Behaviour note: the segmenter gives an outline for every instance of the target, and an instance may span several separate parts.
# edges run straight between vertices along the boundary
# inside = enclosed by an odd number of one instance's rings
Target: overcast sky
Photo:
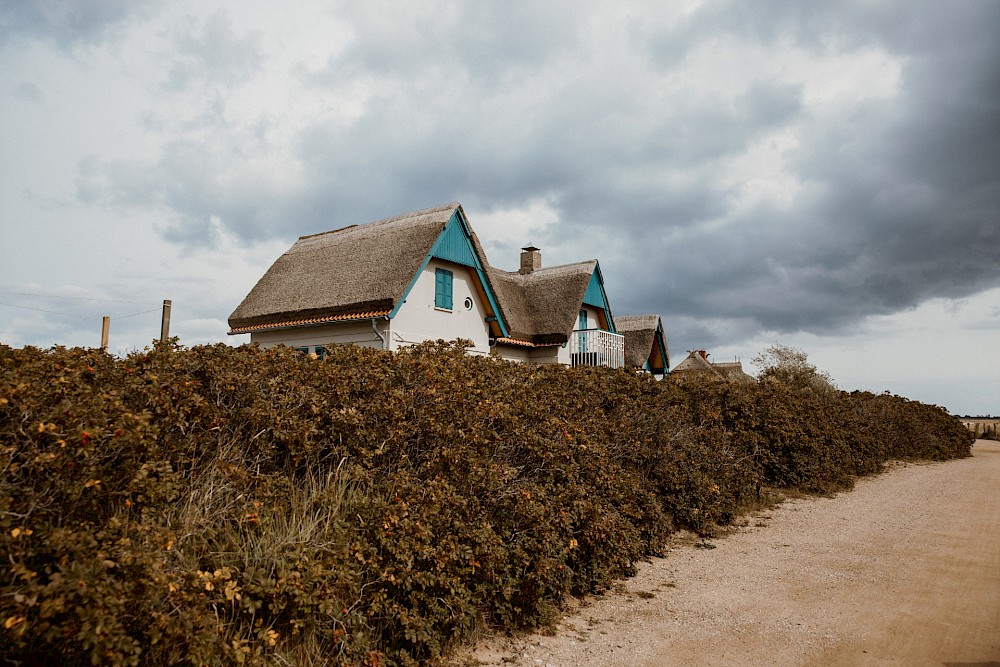
[[[1000,414],[1000,3],[995,0],[900,1],[450,2],[141,2],[137,0],[0,0],[0,342],[13,346],[98,345],[102,315],[111,315],[111,351],[140,350],[158,335],[162,299],[173,300],[172,332],[186,345],[248,338],[227,336],[227,318],[265,270],[297,237],[452,201],[461,201],[494,266],[513,270],[523,244],[540,246],[545,265],[598,258],[615,314],[661,313],[674,365],[691,349],[707,348],[716,360],[744,360],[775,342],[800,347],[844,389],[886,390],[966,414]]]

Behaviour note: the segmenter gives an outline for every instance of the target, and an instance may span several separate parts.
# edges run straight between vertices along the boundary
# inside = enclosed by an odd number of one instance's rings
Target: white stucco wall
[[[442,339],[449,340],[461,338],[472,340],[474,345],[470,353],[489,354],[489,330],[485,319],[487,311],[476,291],[472,278],[472,270],[462,266],[432,259],[424,269],[391,323],[390,330],[390,349],[394,350],[428,340]],[[450,312],[435,307],[435,271],[439,267],[453,272],[453,308]],[[471,308],[465,307],[466,299],[471,299]]]
[[[600,310],[588,305],[583,305],[581,309],[587,311],[588,325],[587,329],[595,329],[602,328],[598,314]],[[574,330],[578,327],[578,319],[574,321]]]
[[[529,348],[503,344],[498,344],[496,348],[496,353],[499,358],[510,361],[525,363],[529,362]]]
[[[539,364],[556,363],[569,363],[569,353],[563,347],[552,347],[530,348],[521,346],[502,344],[497,344],[497,353],[500,358],[511,361]]]
[[[367,347],[382,348],[382,342],[373,331],[371,321],[367,320],[306,327],[300,327],[269,331],[255,332],[251,334],[251,343],[258,343],[265,348],[280,344],[296,347],[307,347],[321,346],[332,343],[355,344]],[[381,333],[385,326],[385,322],[378,322]]]
[[[546,348],[548,357],[539,360],[533,359],[533,363],[560,363],[568,366],[571,362],[571,356],[568,346],[564,347],[561,346],[556,348]]]

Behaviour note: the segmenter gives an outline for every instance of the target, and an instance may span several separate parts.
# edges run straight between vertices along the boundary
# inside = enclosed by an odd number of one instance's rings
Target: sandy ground
[[[1000,667],[1000,443],[978,440],[971,458],[942,463],[899,466],[880,476],[859,481],[854,490],[831,498],[790,500],[773,509],[747,517],[749,524],[724,538],[698,545],[696,539],[678,540],[665,557],[642,565],[638,575],[604,596],[581,603],[560,622],[555,635],[490,640],[458,655],[454,664],[514,667],[623,666],[771,666],[888,665],[958,667]]]

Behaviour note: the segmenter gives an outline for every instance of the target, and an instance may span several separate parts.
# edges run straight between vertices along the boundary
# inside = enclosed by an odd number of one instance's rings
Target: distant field
[[[962,423],[970,430],[974,432],[978,437],[988,433],[995,436],[1000,430],[1000,418],[990,418],[986,419],[961,419]]]

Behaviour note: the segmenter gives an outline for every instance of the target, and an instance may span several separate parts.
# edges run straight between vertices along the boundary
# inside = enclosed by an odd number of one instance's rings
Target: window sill
[[[440,307],[435,306],[434,310],[441,312],[449,313],[453,313],[453,309],[448,309]]]

